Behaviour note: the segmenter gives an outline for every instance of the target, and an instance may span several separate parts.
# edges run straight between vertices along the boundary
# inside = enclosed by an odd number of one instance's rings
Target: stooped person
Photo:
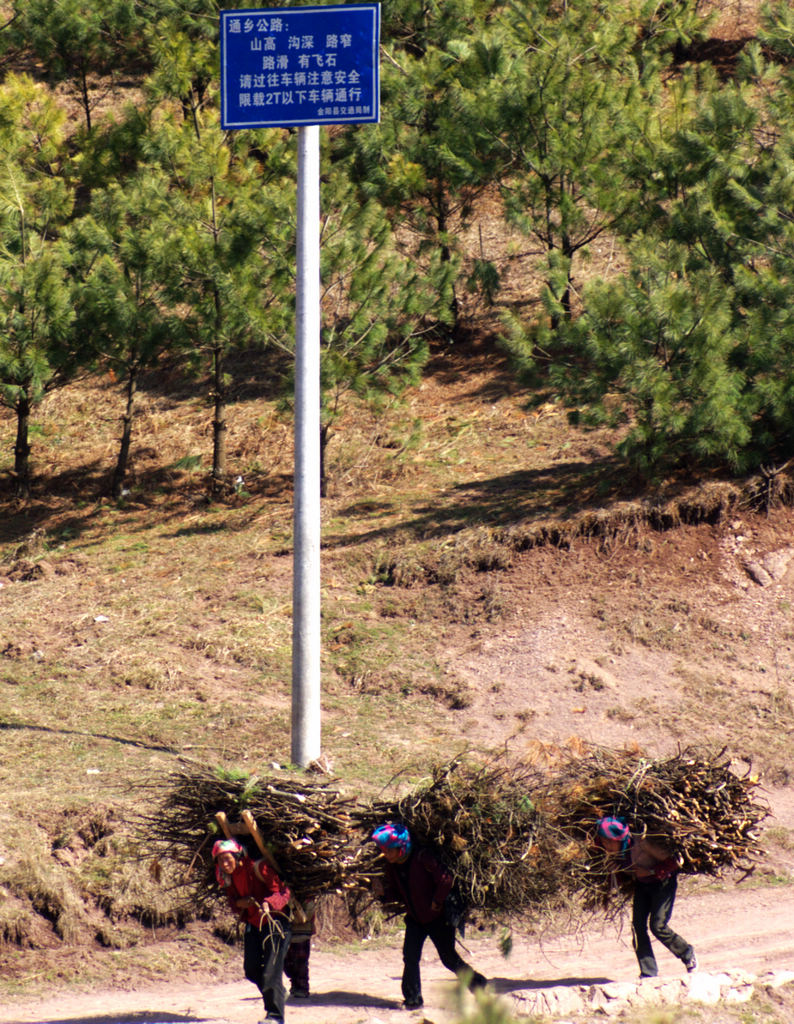
[[[230,907],[245,924],[244,939],[244,976],[259,988],[264,1002],[265,1020],[284,1023],[285,988],[282,976],[285,957],[290,943],[291,931],[287,910],[291,892],[265,860],[252,860],[238,841],[232,838],[216,841],[212,849],[216,878],[225,894]]]
[[[612,860],[615,872],[622,871],[631,873],[634,879],[632,913],[633,944],[639,965],[641,978],[657,977],[658,967],[648,930],[675,956],[682,961],[687,971],[691,973],[698,965],[693,947],[669,926],[677,891],[677,877],[681,862],[664,843],[632,835],[627,824],[620,818],[608,816],[600,819],[597,824],[595,842]]]
[[[430,937],[444,966],[467,982],[470,990],[484,987],[487,983],[485,977],[474,971],[461,957],[456,949],[455,926],[445,912],[445,901],[452,889],[453,878],[432,850],[415,844],[407,827],[397,823],[386,823],[375,829],[372,838],[385,860],[386,883],[384,897],[402,904],[406,909],[403,951],[403,972],[401,985],[405,1009],[416,1009],[423,1006],[420,970],[420,960],[425,940]]]

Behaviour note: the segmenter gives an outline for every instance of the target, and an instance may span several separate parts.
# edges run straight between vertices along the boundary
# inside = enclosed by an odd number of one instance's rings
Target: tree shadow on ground
[[[496,528],[554,521],[561,537],[583,516],[602,516],[608,532],[610,514],[627,503],[636,503],[636,515],[661,529],[682,523],[717,522],[727,507],[722,501],[708,502],[696,480],[682,477],[654,492],[625,478],[625,466],[618,457],[606,456],[594,461],[574,459],[535,469],[522,469],[484,479],[464,479],[437,493],[432,502],[424,498],[412,507],[400,509],[400,524],[367,525],[395,511],[387,502],[355,501],[334,511],[346,523],[339,531],[327,530],[323,537],[323,549],[338,550],[393,539],[439,540],[471,527]],[[133,533],[150,525],[140,512],[155,512],[160,523],[181,523],[187,515],[212,508],[220,512],[245,508],[246,513],[231,523],[178,525],[178,535],[225,530],[245,530],[261,511],[263,501],[281,501],[287,514],[292,501],[292,480],[286,475],[252,474],[245,482],[245,493],[210,498],[205,481],[167,466],[137,475],[135,493],[121,501],[98,500],[80,512],[72,504],[77,473],[62,474],[50,479],[51,500],[40,499],[10,508],[0,522],[0,543],[21,542],[34,531],[57,530],[58,538],[74,539],[88,529],[93,519],[110,508],[129,515],[115,525]],[[681,509],[667,522],[661,506],[681,501]],[[353,519],[361,519],[361,530],[351,530]]]
[[[424,372],[425,377],[432,377],[442,386],[449,386],[468,381],[478,381],[463,396],[470,398],[479,396],[484,403],[496,401],[508,394],[524,390],[521,386],[507,356],[490,336],[484,336],[479,332],[468,332],[463,331],[454,345],[438,344],[434,346]],[[482,384],[476,376],[481,373],[486,376],[486,382]]]
[[[258,508],[257,499],[268,501],[283,499],[285,503],[291,500],[292,479],[284,474],[251,474],[246,480],[246,495],[236,495],[233,490],[216,498],[210,497],[209,476],[176,471],[171,467],[157,468],[137,474],[134,492],[118,501],[105,496],[107,490],[101,483],[108,478],[103,472],[95,472],[89,467],[56,475],[47,480],[45,497],[43,486],[37,488],[33,498],[26,502],[18,502],[7,496],[5,502],[0,489],[0,532],[0,544],[22,543],[36,531],[55,532],[57,541],[63,539],[76,540],[88,531],[96,518],[110,509],[129,514],[129,522],[118,521],[117,527],[134,531],[144,527],[139,517],[141,512],[154,512],[162,523],[181,520],[190,514],[213,507],[222,511],[249,505],[253,515]],[[181,528],[180,534],[207,531],[207,526]],[[77,481],[83,483],[88,479],[91,485],[83,492],[75,485]],[[222,528],[235,529],[231,524],[225,523]]]
[[[227,360],[225,368],[228,379],[228,401],[232,403],[259,399],[274,402],[283,394],[285,378],[290,370],[289,357],[280,351],[264,349],[249,349],[237,352]],[[210,376],[205,373],[193,375],[185,372],[182,360],[174,360],[141,374],[138,384],[138,391],[172,401],[175,406],[182,402],[206,397],[210,389]],[[208,402],[207,409],[209,415],[210,407]]]
[[[98,733],[88,731],[53,727],[24,722],[16,722],[0,721],[0,732],[13,730],[45,733],[64,736],[78,736],[86,738],[106,740],[118,744],[163,753],[178,754],[181,752],[176,748],[160,744],[147,743],[142,741],[110,734]]]
[[[496,527],[529,519],[539,520],[550,517],[564,521],[589,510],[607,510],[619,501],[637,500],[644,494],[642,490],[620,486],[618,481],[608,497],[597,496],[582,501],[582,494],[594,481],[620,477],[619,459],[607,457],[596,463],[579,461],[562,462],[552,467],[533,470],[521,470],[483,480],[464,481],[439,494],[436,502],[416,504],[412,518],[405,514],[399,527],[385,526],[355,534],[325,534],[324,547],[341,548],[386,538],[398,531],[428,540],[455,533],[465,528],[480,525]],[[352,517],[360,514],[362,507],[357,503],[339,511],[342,517]]]

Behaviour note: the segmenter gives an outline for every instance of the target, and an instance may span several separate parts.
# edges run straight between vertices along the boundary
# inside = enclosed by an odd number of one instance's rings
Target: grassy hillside
[[[655,495],[633,493],[608,452],[606,435],[575,433],[554,405],[527,413],[498,354],[485,344],[437,352],[423,385],[379,418],[351,408],[331,443],[331,495],[323,505],[323,749],[340,783],[371,794],[401,770],[408,781],[421,777],[429,763],[470,745],[483,750],[507,743],[516,755],[571,738],[617,745],[633,741],[654,752],[711,740],[756,763],[774,786],[788,783],[794,708],[790,507],[763,504],[758,482],[675,481]],[[190,393],[176,371],[151,378],[144,393],[144,429],[134,452],[135,481],[120,504],[97,496],[117,427],[118,390],[112,381],[75,386],[46,400],[37,419],[35,497],[24,506],[5,499],[0,531],[0,778],[5,791],[0,846],[3,880],[0,920],[4,984],[23,985],[32,977],[109,976],[131,969],[156,976],[165,966],[160,939],[178,937],[169,953],[190,966],[225,963],[222,937],[173,908],[166,889],[154,881],[133,822],[181,756],[254,774],[288,762],[290,740],[291,546],[291,428],[263,396],[255,360],[241,364],[229,444],[242,482],[224,501],[207,499],[208,415],[201,392]],[[766,588],[748,576],[750,542],[757,560],[776,552],[785,570]],[[0,419],[6,461],[12,422]],[[776,843],[790,849],[787,829],[778,829]]]
[[[638,745],[656,754],[693,743],[726,746],[739,763],[755,764],[771,789],[790,786],[794,721],[794,560],[791,468],[749,480],[676,477],[651,492],[638,490],[612,453],[614,434],[574,430],[557,403],[535,404],[531,410],[493,339],[493,313],[463,298],[461,337],[435,350],[421,385],[378,415],[352,403],[335,425],[328,451],[329,496],[323,501],[323,753],[340,784],[375,794],[399,772],[409,782],[466,745],[484,751],[506,745],[519,758],[568,741]],[[56,982],[162,977],[181,970],[225,971],[228,957],[223,920],[196,923],[149,871],[151,859],[134,820],[155,801],[180,756],[253,774],[289,764],[292,531],[292,422],[271,397],[267,359],[253,352],[234,361],[228,424],[231,485],[223,496],[208,489],[212,436],[209,385],[168,364],[141,380],[127,491],[118,503],[105,497],[116,455],[123,404],[122,384],[107,375],[76,383],[47,397],[32,419],[33,497],[22,503],[11,497],[15,420],[0,409],[0,785],[0,989],[33,988]],[[484,199],[463,243],[467,256],[499,261],[505,305],[535,303],[539,289],[522,239],[507,237]],[[719,39],[732,40],[751,32],[756,3],[720,3]],[[787,875],[794,839],[787,825],[772,824],[769,874]],[[616,269],[621,254],[606,238],[594,246],[590,271]]]

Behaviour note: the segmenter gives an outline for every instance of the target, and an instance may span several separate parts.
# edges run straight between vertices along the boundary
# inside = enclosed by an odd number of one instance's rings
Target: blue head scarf
[[[621,842],[620,850],[623,852],[628,849],[630,838],[630,831],[628,826],[623,819],[611,816],[607,816],[600,819],[597,824],[597,836],[609,839],[617,840]]]
[[[381,850],[397,850],[404,855],[410,854],[412,846],[410,833],[406,826],[398,823],[388,823],[380,826],[374,830],[371,838]]]

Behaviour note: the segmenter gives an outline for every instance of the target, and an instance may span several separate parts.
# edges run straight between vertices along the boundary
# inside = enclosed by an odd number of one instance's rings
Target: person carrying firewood
[[[664,843],[632,835],[628,826],[622,819],[610,816],[599,819],[597,824],[595,842],[614,863],[614,873],[625,871],[634,877],[632,913],[633,946],[639,963],[641,978],[657,977],[658,965],[652,948],[649,931],[682,962],[689,974],[697,968],[697,960],[693,947],[669,926],[677,891],[677,875],[682,863]]]
[[[417,1009],[423,1006],[420,970],[420,959],[425,940],[429,937],[435,946],[443,965],[463,979],[468,979],[468,986],[471,991],[486,986],[486,979],[463,961],[456,948],[455,927],[445,911],[445,901],[453,887],[453,878],[432,850],[415,844],[407,827],[397,823],[387,823],[376,828],[371,837],[386,861],[384,898],[403,904],[406,910],[403,955],[404,968],[401,985],[405,1009]]]
[[[316,931],[316,922],[315,917],[316,907],[314,901],[303,902],[301,920],[293,916],[292,925],[292,935],[284,964],[284,972],[290,981],[290,994],[293,998],[306,999],[310,996],[309,967],[312,937]]]
[[[282,978],[285,958],[290,944],[291,928],[287,910],[291,892],[265,860],[253,860],[235,838],[216,840],[212,849],[216,878],[233,912],[245,923],[243,968],[245,977],[259,988],[263,998],[266,1021],[284,1022],[285,987]]]

